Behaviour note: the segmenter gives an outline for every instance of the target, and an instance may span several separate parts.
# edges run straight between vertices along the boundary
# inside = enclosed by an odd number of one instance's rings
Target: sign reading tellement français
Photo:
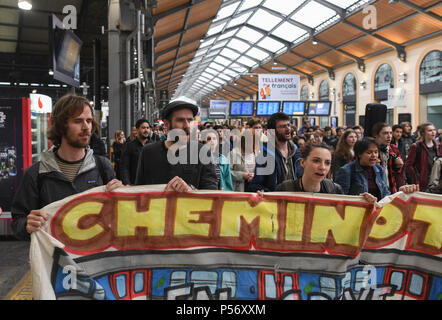
[[[300,76],[295,74],[259,74],[258,86],[259,94],[259,100],[274,100],[278,101],[287,100],[299,100],[300,94]]]
[[[396,299],[442,299],[442,265],[441,254],[442,196],[423,193],[408,195],[398,193],[387,198],[375,206],[364,201],[362,197],[303,193],[267,193],[261,198],[252,193],[194,191],[189,193],[163,192],[164,186],[140,186],[120,189],[106,194],[102,186],[44,207],[50,218],[41,231],[32,234],[31,253],[34,299],[224,299],[290,299],[295,300],[334,299],[354,300]]]

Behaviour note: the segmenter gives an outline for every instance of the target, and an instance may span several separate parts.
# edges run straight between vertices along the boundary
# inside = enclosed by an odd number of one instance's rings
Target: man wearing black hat
[[[203,164],[198,157],[197,161],[191,161],[191,154],[195,155],[195,151],[199,152],[203,146],[196,141],[189,143],[190,131],[190,125],[198,111],[198,107],[191,103],[184,101],[173,101],[166,106],[162,112],[162,117],[164,125],[169,135],[167,140],[150,144],[143,148],[139,159],[135,185],[167,184],[166,190],[175,190],[179,192],[185,192],[195,189],[199,189],[218,190],[218,185],[214,165],[211,163]],[[175,164],[171,163],[168,159],[181,152],[186,155],[184,163],[181,161]],[[172,141],[172,135],[170,134],[173,129],[175,134],[178,132],[177,140],[184,141],[181,148],[176,148],[177,141]],[[191,150],[191,143],[196,144],[197,149]]]

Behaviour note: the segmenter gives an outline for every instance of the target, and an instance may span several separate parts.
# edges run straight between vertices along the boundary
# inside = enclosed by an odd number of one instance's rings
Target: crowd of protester
[[[68,94],[54,105],[48,137],[54,146],[42,153],[40,160],[27,169],[15,195],[11,209],[13,220],[12,228],[17,237],[27,239],[47,221],[48,216],[41,208],[50,203],[103,184],[107,193],[125,185],[166,185],[165,189],[186,192],[193,190],[220,190],[242,192],[257,192],[260,196],[265,192],[310,192],[334,194],[360,195],[372,203],[399,191],[409,193],[419,191],[442,194],[442,147],[434,125],[428,122],[420,124],[414,132],[410,123],[406,122],[393,126],[385,123],[376,123],[369,134],[362,126],[342,127],[337,128],[312,126],[306,120],[299,129],[293,125],[289,116],[281,112],[273,114],[266,122],[253,118],[236,126],[207,122],[197,126],[192,126],[199,107],[188,102],[176,101],[168,104],[162,111],[162,120],[151,124],[147,119],[138,119],[127,140],[123,131],[117,130],[112,146],[111,161],[102,155],[98,127],[93,116],[93,108],[85,98]],[[169,153],[185,152],[187,163],[170,163]],[[190,161],[197,151],[199,155],[206,153],[210,161],[204,162],[198,155],[196,161]],[[177,128],[183,133],[174,139],[170,134]],[[178,148],[174,148],[183,136],[185,143]],[[270,169],[265,165],[269,163],[275,164]]]
[[[381,123],[374,125],[371,133],[367,133],[362,126],[341,126],[336,128],[313,126],[306,120],[299,129],[293,125],[289,116],[283,113],[276,113],[265,122],[253,118],[234,126],[224,123],[206,122],[191,128],[198,132],[194,137],[202,144],[208,144],[212,153],[218,156],[213,162],[218,190],[245,192],[305,191],[364,195],[367,200],[378,201],[386,196],[399,191],[422,191],[436,193],[442,193],[441,175],[442,153],[435,126],[430,123],[423,123],[413,132],[409,122],[392,125]],[[136,122],[138,127],[142,121],[149,129],[149,134],[156,138],[146,139],[139,130],[135,136],[139,146],[167,139],[167,131],[162,122],[151,125],[145,118]],[[136,166],[138,155],[131,161],[124,161],[130,152],[129,141],[123,150],[120,164],[114,161],[115,168],[137,175]],[[276,163],[272,173],[264,175],[257,173],[257,169],[264,165],[266,156]],[[268,150],[268,136],[274,131],[275,139],[274,153]],[[224,130],[240,132],[238,143],[234,143],[235,135],[226,139]],[[252,143],[246,143],[246,132],[250,132],[254,138]],[[320,183],[311,190],[312,177],[318,178]],[[323,168],[312,169],[313,164],[323,161]],[[123,184],[135,184],[133,179],[128,180],[123,178]]]

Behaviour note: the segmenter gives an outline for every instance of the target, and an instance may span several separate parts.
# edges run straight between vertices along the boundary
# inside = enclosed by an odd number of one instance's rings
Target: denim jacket
[[[358,160],[355,160],[345,165],[339,169],[335,181],[338,184],[342,187],[344,194],[351,195],[359,195],[365,192],[368,192],[368,182],[367,177],[364,170],[360,165]],[[375,181],[380,191],[381,197],[382,198],[391,194],[388,187],[386,179],[384,174],[383,169],[378,163],[373,167],[375,174]]]

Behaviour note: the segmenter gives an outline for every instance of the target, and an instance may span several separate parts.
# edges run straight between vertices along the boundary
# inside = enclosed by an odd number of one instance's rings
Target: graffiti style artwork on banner
[[[141,186],[120,189],[106,194],[102,186],[51,204],[44,208],[50,218],[41,231],[32,234],[30,255],[32,270],[34,299],[257,299],[328,300],[332,299],[357,300],[393,299],[442,300],[442,260],[441,255],[442,229],[442,196],[418,192],[411,195],[399,193],[384,199],[375,206],[366,203],[362,197],[303,193],[267,193],[261,198],[252,193],[214,192],[197,191],[189,193],[163,192],[164,186]]]

